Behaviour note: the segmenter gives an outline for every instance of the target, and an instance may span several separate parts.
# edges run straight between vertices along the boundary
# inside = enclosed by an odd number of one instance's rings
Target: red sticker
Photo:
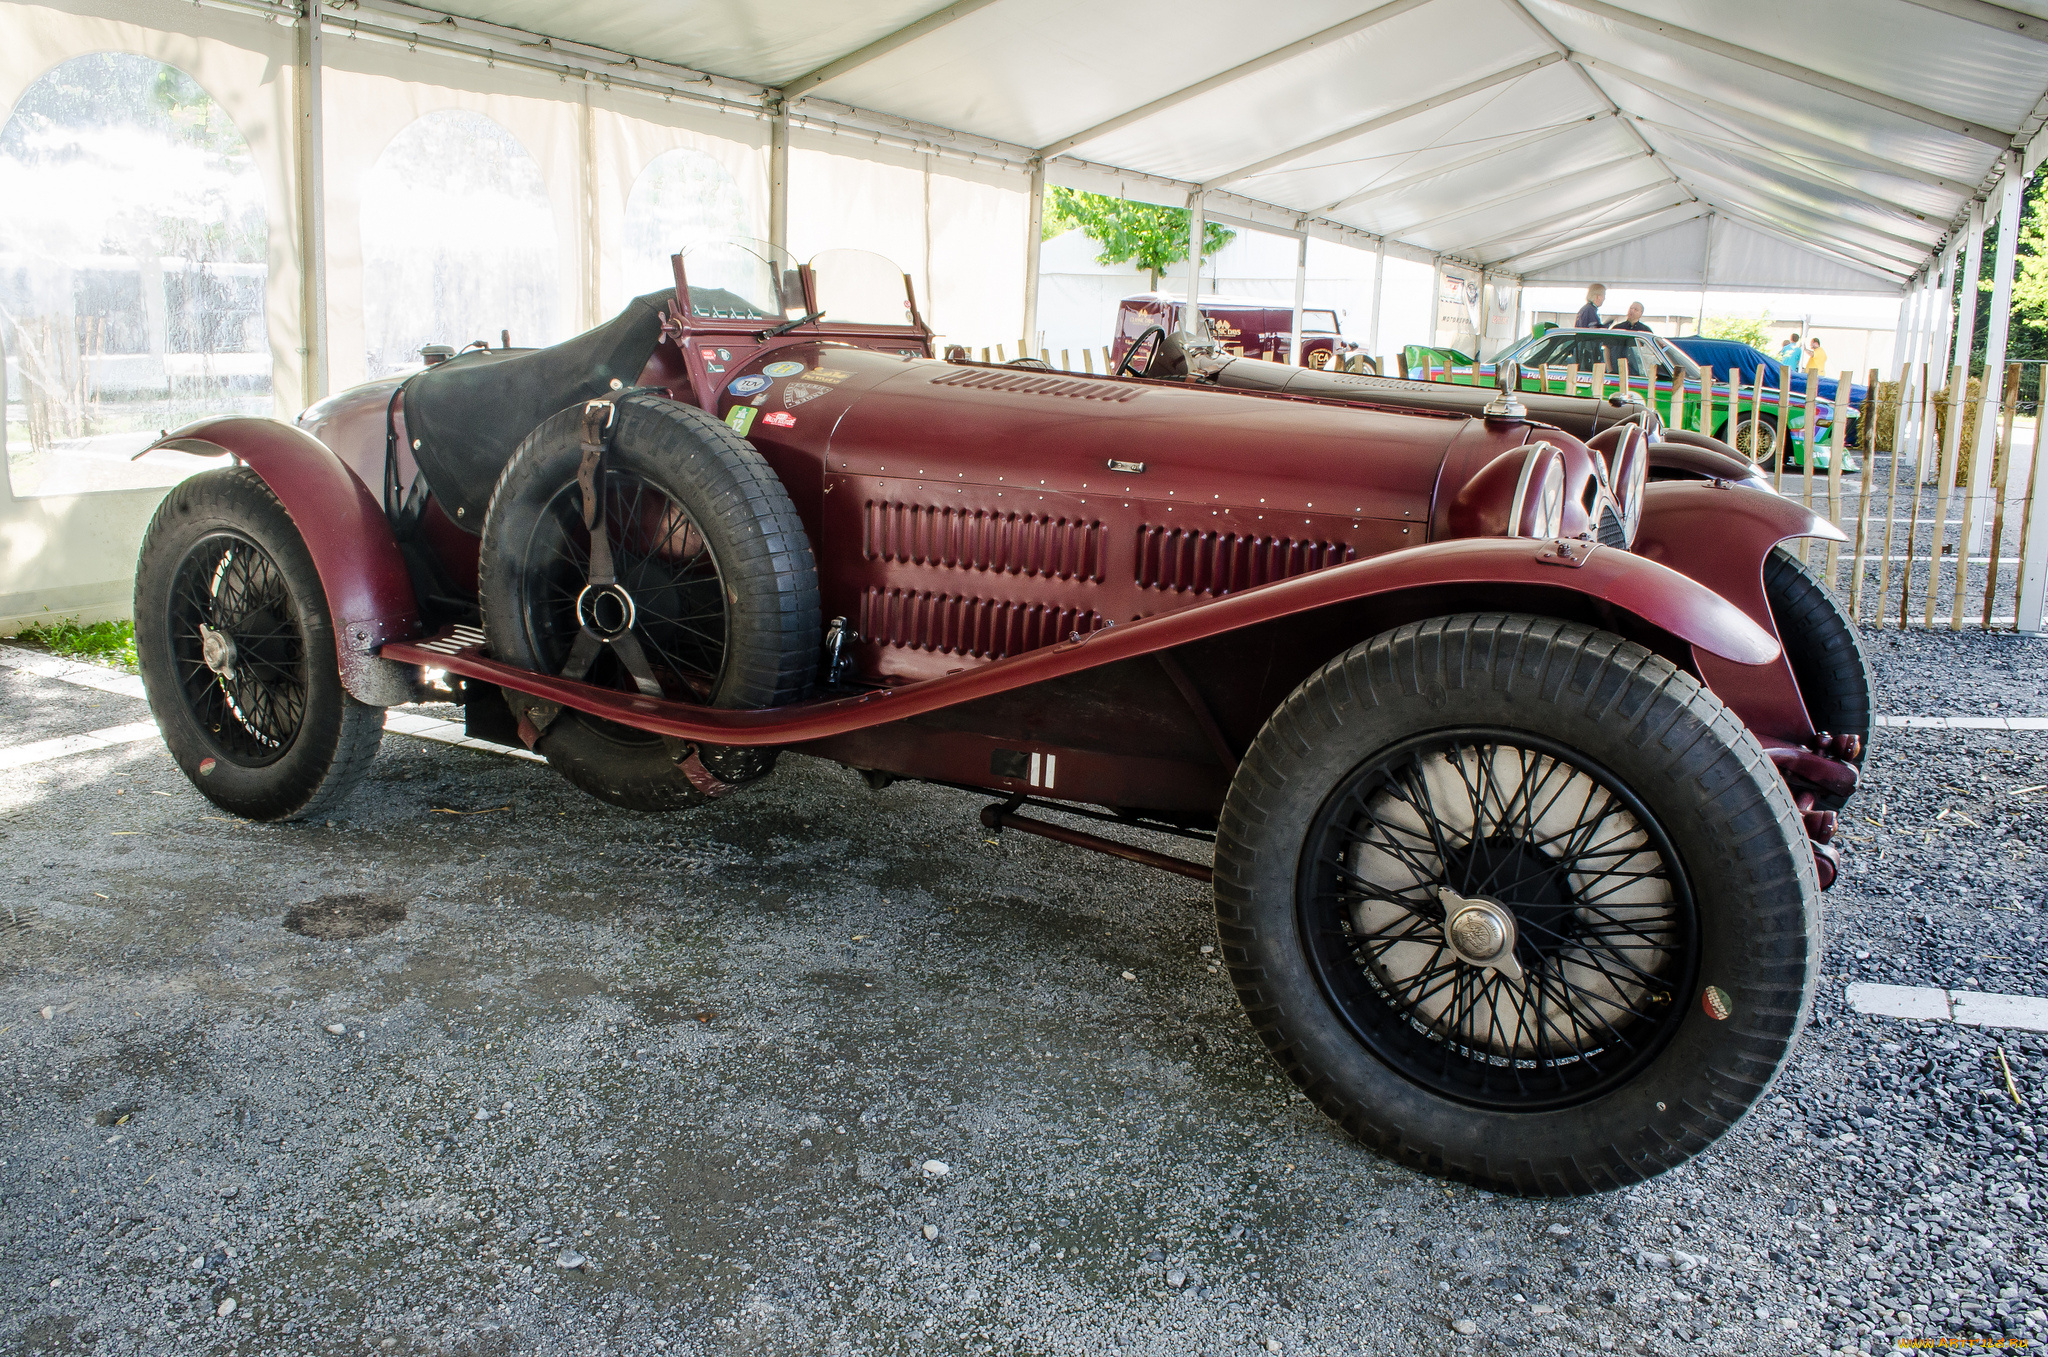
[[[217,764],[217,760],[210,756],[201,760],[198,766],[198,771],[202,777],[211,775]]]
[[[777,411],[764,414],[761,418],[762,424],[786,428],[793,428],[796,423],[796,418],[787,412]]]
[[[1702,993],[1702,1007],[1707,1016],[1718,1021],[1725,1021],[1732,1015],[1732,998],[1719,986],[1708,985]]]

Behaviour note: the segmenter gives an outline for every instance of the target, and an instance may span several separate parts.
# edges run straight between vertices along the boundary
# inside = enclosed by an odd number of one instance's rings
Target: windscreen
[[[731,238],[684,249],[682,270],[688,287],[690,315],[703,318],[779,321],[804,315],[802,292],[795,266],[786,253],[758,240]]]
[[[1496,361],[1517,361],[1526,366],[1562,367],[1575,366],[1585,371],[1599,364],[1610,373],[1626,370],[1635,375],[1649,375],[1655,371],[1647,348],[1637,343],[1633,332],[1604,334],[1581,331],[1562,331],[1548,334],[1518,354],[1512,351]]]
[[[821,252],[810,261],[819,309],[827,324],[861,324],[903,327],[915,324],[907,279],[902,270],[882,255],[864,251],[840,249]]]

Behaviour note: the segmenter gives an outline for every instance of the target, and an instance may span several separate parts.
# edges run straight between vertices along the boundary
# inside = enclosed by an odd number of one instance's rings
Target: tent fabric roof
[[[1716,216],[1712,223],[1712,259],[1707,259],[1709,224],[1703,208],[1687,219],[1636,236],[1632,233],[1642,225],[1657,226],[1656,219],[1621,232],[1633,236],[1560,262],[1525,271],[1522,281],[1530,285],[1583,285],[1592,283],[1683,290],[1712,286],[1716,291],[1741,290],[1820,294],[1865,293],[1896,294],[1896,285],[1889,277],[1789,244],[1785,239],[1750,229],[1733,218]]]
[[[714,98],[780,101],[795,116],[967,146],[992,159],[1043,160],[1054,183],[1113,179],[1134,196],[1180,204],[1199,189],[1218,213],[1373,236],[1525,277],[1583,273],[1594,258],[1647,274],[1607,273],[1608,281],[1670,281],[1699,259],[1712,213],[1715,284],[1897,291],[1948,239],[2015,149],[2037,162],[2036,134],[2048,112],[2048,0],[1451,0],[1355,0],[1248,8],[1236,0],[960,0],[936,7],[930,0],[730,0],[671,19],[665,7],[603,0],[436,0],[432,11],[394,0],[346,0],[351,14],[430,17],[459,31],[465,19],[637,58],[647,69],[680,68]]]

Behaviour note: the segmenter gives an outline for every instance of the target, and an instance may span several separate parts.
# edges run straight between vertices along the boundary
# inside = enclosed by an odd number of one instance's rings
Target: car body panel
[[[1118,662],[1142,657],[1324,608],[1425,590],[1489,590],[1501,598],[1519,591],[1577,594],[1634,616],[1701,652],[1740,666],[1770,665],[1783,653],[1774,634],[1733,604],[1669,567],[1628,552],[1583,545],[1584,560],[1560,563],[1553,542],[1516,538],[1475,538],[1415,547],[1327,568],[1073,636],[1034,650],[961,667],[932,679],[777,709],[727,710],[677,703],[513,669],[483,656],[480,647],[429,650],[417,644],[386,647],[392,657],[436,665],[644,729],[687,739],[746,746],[791,744],[869,729]]]

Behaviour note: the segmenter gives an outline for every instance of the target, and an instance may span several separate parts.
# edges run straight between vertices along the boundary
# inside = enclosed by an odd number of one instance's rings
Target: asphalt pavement
[[[1773,1094],[1710,1154],[1645,1186],[1576,1201],[1507,1200],[1396,1168],[1340,1135],[1273,1071],[1217,967],[1205,886],[1010,833],[991,843],[967,794],[907,784],[872,793],[854,773],[796,756],[746,795],[681,816],[614,811],[530,761],[389,733],[368,781],[331,821],[267,828],[224,817],[187,785],[154,739],[86,740],[147,718],[137,698],[0,666],[0,1078],[0,1352],[345,1354],[1879,1352],[1902,1336],[2048,1339],[2048,1160],[2040,1145],[2048,1065],[2042,1034],[1858,1015],[1842,1002],[1852,981],[2047,995],[2048,732],[1883,730],[1849,821],[1843,882],[1826,897],[1825,974],[1813,1024]],[[2047,715],[2042,644],[2001,635],[1875,637],[1886,713]]]

